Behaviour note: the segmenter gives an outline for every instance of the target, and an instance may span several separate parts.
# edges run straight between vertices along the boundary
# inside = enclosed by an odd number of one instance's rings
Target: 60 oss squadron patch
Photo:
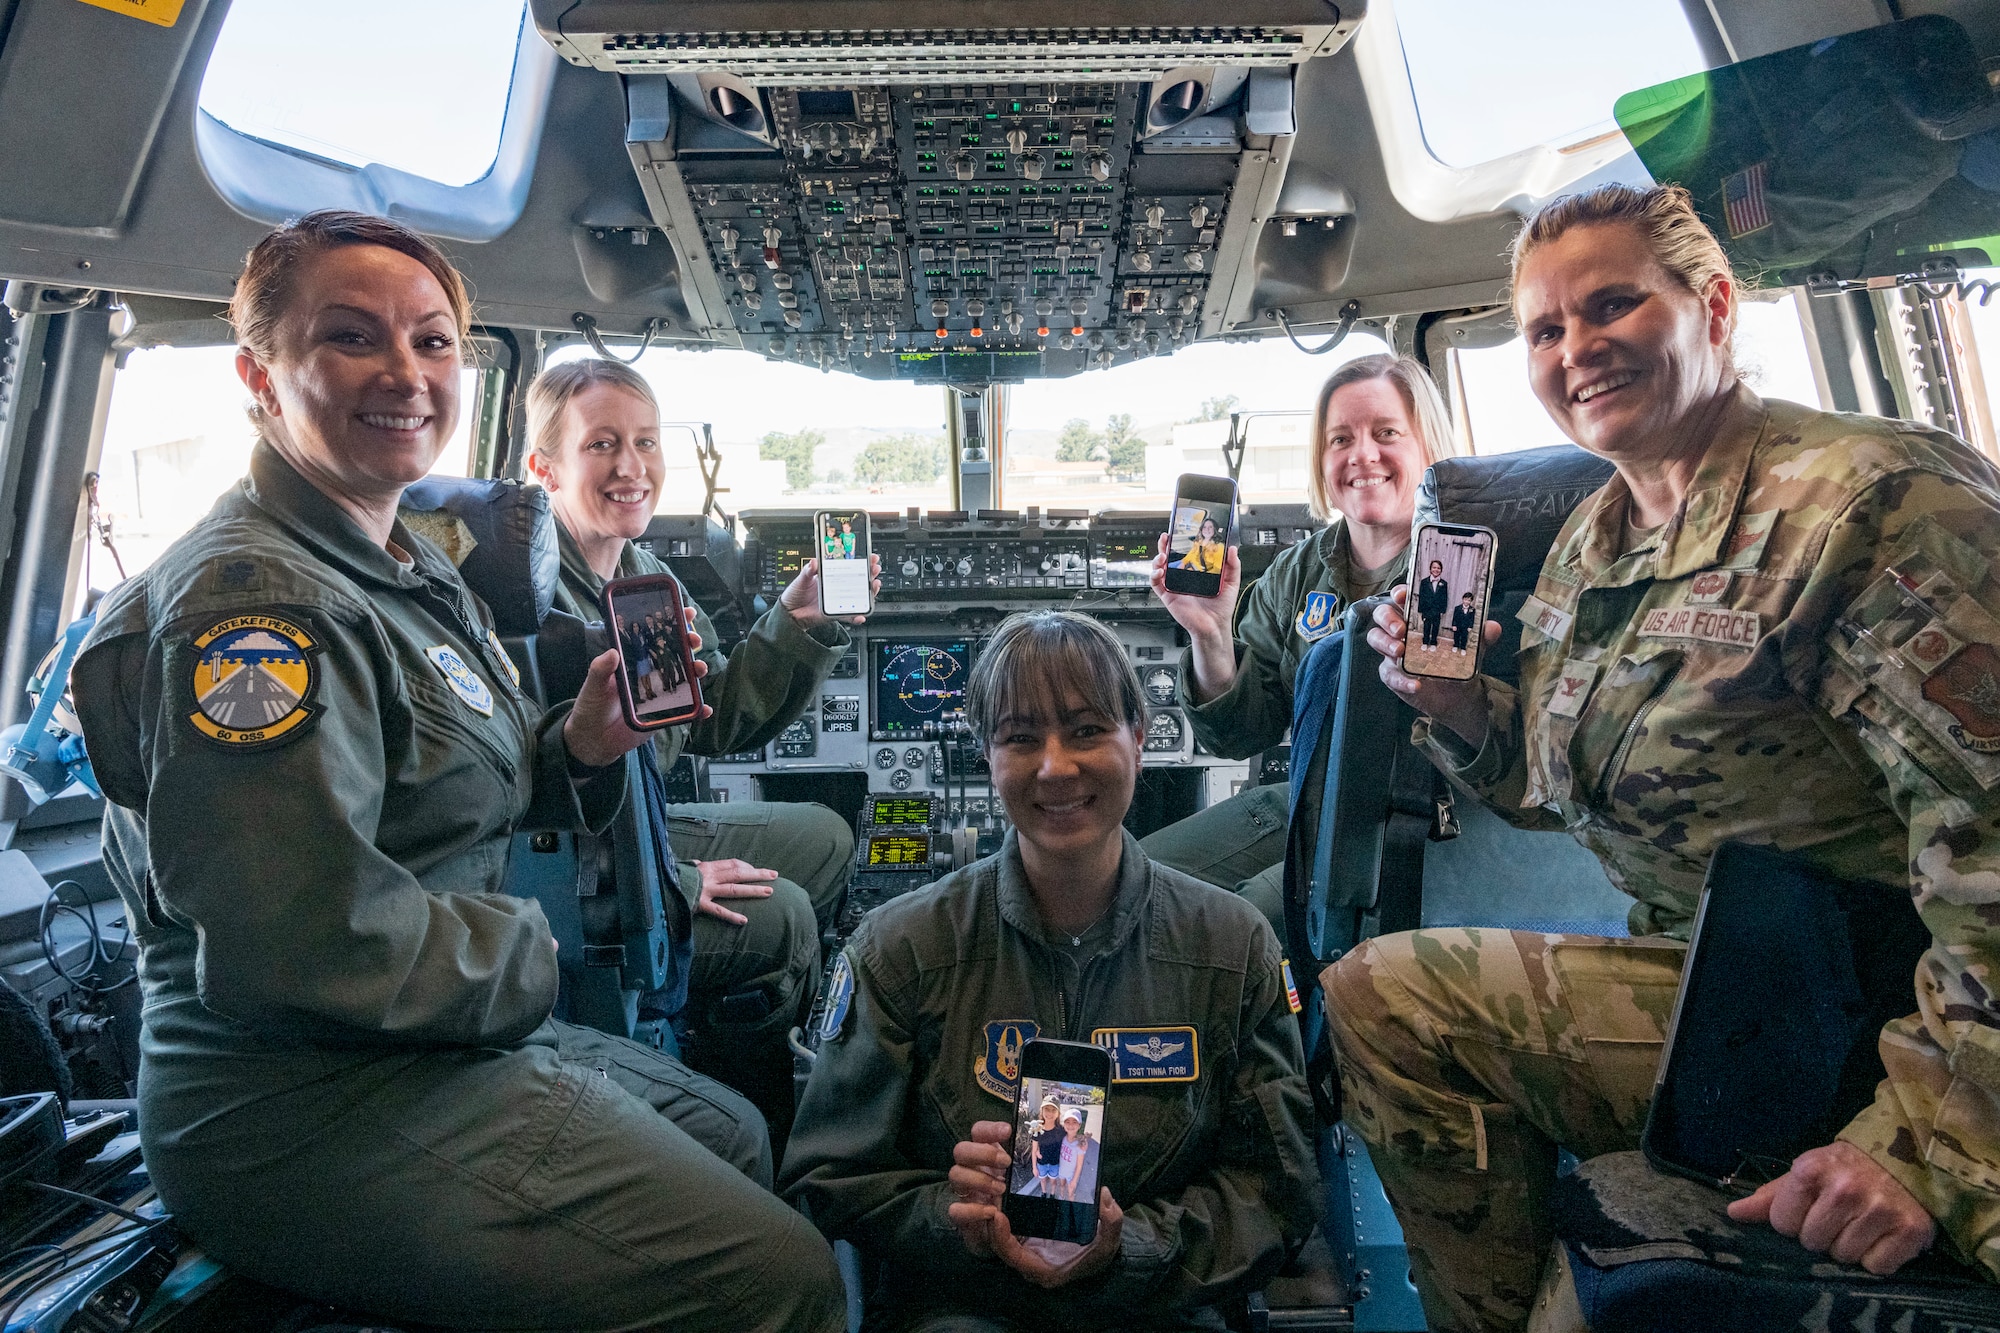
[[[192,640],[198,656],[190,684],[197,707],[188,719],[202,735],[231,748],[254,748],[296,736],[319,710],[311,706],[319,682],[312,657],[318,645],[302,627],[271,615],[232,615]]]

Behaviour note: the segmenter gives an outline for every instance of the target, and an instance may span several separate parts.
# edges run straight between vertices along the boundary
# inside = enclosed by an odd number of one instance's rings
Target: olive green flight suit
[[[549,1020],[557,985],[556,952],[540,905],[500,893],[516,826],[604,828],[624,797],[621,767],[576,787],[568,775],[560,708],[545,716],[519,691],[486,612],[439,550],[398,523],[391,540],[414,560],[406,565],[378,546],[266,444],[256,446],[248,477],[149,569],[107,597],[71,678],[78,712],[107,800],[103,858],[136,933],[144,1000],[139,1127],[152,1178],[175,1217],[215,1259],[267,1283],[399,1321],[472,1328],[840,1330],[842,1291],[825,1242],[765,1188],[771,1168],[761,1117],[739,1095],[642,1045]]]
[[[1628,490],[1616,477],[1570,517],[1526,609],[1519,691],[1482,677],[1491,708],[1490,733],[1476,756],[1452,734],[1421,721],[1417,732],[1439,764],[1518,824],[1569,829],[1633,899],[1630,941],[1471,930],[1427,930],[1368,941],[1323,976],[1350,1122],[1368,1143],[1404,1227],[1432,1326],[1454,1329],[1521,1327],[1551,1238],[1546,1200],[1559,1143],[1585,1155],[1636,1146],[1704,874],[1714,848],[1731,839],[1799,853],[1837,875],[1908,884],[1935,941],[1918,972],[1911,1017],[1888,1024],[1879,1043],[1888,1074],[1873,1105],[1840,1132],[1903,1183],[1937,1219],[1945,1243],[2000,1276],[2000,998],[2000,721],[2000,472],[1961,441],[1917,426],[1764,401],[1743,388],[1700,465],[1680,514],[1626,552]]]
[[[749,1093],[765,1113],[780,1144],[790,1119],[794,1065],[786,1035],[802,1020],[821,984],[821,936],[837,911],[854,869],[854,837],[846,820],[817,803],[705,802],[669,806],[669,836],[680,862],[679,881],[692,913],[694,954],[689,994],[700,1035],[687,1051],[691,1063]],[[709,674],[701,680],[702,697],[716,712],[704,721],[659,732],[654,748],[663,772],[672,766],[684,747],[705,756],[757,749],[817,704],[819,688],[851,642],[845,627],[830,621],[809,629],[775,605],[725,660],[712,624],[697,606],[696,624]],[[749,919],[742,927],[696,910],[701,878],[693,862],[732,858],[779,873],[770,898],[727,899],[724,905]],[[588,620],[602,620],[600,580],[567,530],[557,522],[562,568],[555,608]],[[669,572],[652,554],[627,541],[620,559],[619,577]]]
[[[1179,704],[1188,716],[1195,738],[1214,754],[1247,759],[1282,741],[1292,721],[1294,680],[1304,657],[1321,638],[1338,630],[1349,604],[1390,589],[1407,574],[1407,548],[1377,570],[1355,569],[1346,524],[1339,519],[1284,551],[1238,603],[1236,631],[1237,676],[1228,691],[1204,703],[1196,703],[1192,648],[1183,651],[1179,671]],[[1149,855],[1162,863],[1245,897],[1262,911],[1282,941],[1285,930],[1282,885],[1289,813],[1287,785],[1281,782],[1247,789],[1148,836],[1143,843]],[[1313,593],[1329,594],[1332,600],[1312,602],[1312,617],[1307,610]]]
[[[1289,1004],[1276,938],[1242,901],[1151,861],[1128,834],[1111,914],[1076,945],[1041,924],[1011,831],[997,854],[870,912],[835,966],[852,979],[851,1008],[836,999],[783,1166],[784,1189],[829,1236],[849,1239],[891,1275],[870,1297],[869,1326],[939,1328],[1001,1312],[1023,1329],[1176,1327],[1227,1295],[1254,1288],[1299,1247],[1317,1219],[1320,1191],[1296,1020]],[[1174,1081],[1147,1077],[1114,1083],[1108,1099],[1099,1179],[1125,1212],[1119,1259],[1107,1274],[1043,1293],[994,1260],[974,1258],[949,1222],[951,1152],[977,1121],[1013,1119],[1013,1043],[1024,1038],[1139,1041],[1147,1028],[1193,1073]],[[1139,1072],[1179,1073],[1158,1063]]]

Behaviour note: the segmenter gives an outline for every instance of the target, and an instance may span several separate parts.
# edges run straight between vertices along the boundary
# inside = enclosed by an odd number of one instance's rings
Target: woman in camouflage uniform
[[[1515,300],[1536,395],[1569,438],[1616,463],[1615,477],[1570,517],[1525,608],[1520,685],[1411,678],[1400,669],[1405,589],[1369,631],[1386,683],[1428,715],[1419,730],[1434,760],[1518,823],[1568,828],[1633,899],[1630,940],[1486,930],[1427,930],[1370,940],[1323,976],[1350,1121],[1368,1142],[1408,1237],[1416,1277],[1434,1328],[1516,1328],[1525,1320],[1551,1236],[1547,1204],[1559,1143],[1585,1156],[1636,1147],[1708,859],[1723,840],[1793,851],[1842,877],[1908,884],[1935,942],[1919,971],[1912,1016],[1887,1025],[1879,1043],[1888,1074],[1872,1107],[1730,1213],[1877,1273],[1892,1273],[1942,1235],[1964,1257],[2000,1276],[2000,936],[1993,928],[2000,887],[2000,591],[1990,557],[2000,536],[2000,471],[1963,442],[1934,429],[1763,400],[1740,382],[1730,353],[1737,293],[1727,259],[1679,187],[1605,187],[1547,205],[1514,246]]]
[[[1166,591],[1167,536],[1163,533],[1151,576],[1154,592],[1192,640],[1178,671],[1179,700],[1196,738],[1213,754],[1246,759],[1284,740],[1292,720],[1294,679],[1304,658],[1319,641],[1336,632],[1349,603],[1390,590],[1405,574],[1417,489],[1429,463],[1457,452],[1450,415],[1428,373],[1412,358],[1374,354],[1345,364],[1322,385],[1315,400],[1308,491],[1312,513],[1329,525],[1280,554],[1239,605],[1240,564],[1234,547],[1224,552],[1219,596],[1204,598]],[[1251,788],[1147,837],[1147,854],[1180,871],[1241,894],[1263,912],[1282,941],[1285,931],[1281,891],[1289,789],[1281,783]]]

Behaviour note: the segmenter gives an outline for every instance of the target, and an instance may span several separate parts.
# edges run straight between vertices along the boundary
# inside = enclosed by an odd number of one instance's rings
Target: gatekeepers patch
[[[819,1038],[821,1042],[837,1041],[842,1037],[845,1023],[851,1008],[855,987],[855,980],[847,954],[843,952],[836,957],[828,986],[827,1001],[819,1027]]]
[[[975,1079],[981,1088],[1004,1101],[1013,1102],[1017,1093],[1022,1051],[1026,1043],[1039,1035],[1039,1024],[1025,1019],[1002,1019],[985,1024],[985,1053],[975,1064]]]
[[[1091,1042],[1112,1052],[1113,1060],[1113,1082],[1192,1082],[1198,1080],[1200,1071],[1197,1033],[1194,1026],[1165,1026],[1161,1027],[1102,1028],[1092,1031]]]
[[[506,651],[496,632],[490,628],[486,630],[487,644],[494,656],[502,665],[516,689],[520,689],[521,679],[519,671]]]
[[[218,623],[192,641],[197,656],[191,683],[196,709],[188,719],[203,736],[231,748],[251,749],[298,736],[319,710],[311,706],[319,683],[312,657],[318,646],[305,630],[291,622],[267,615],[235,615]]]
[[[1337,600],[1333,594],[1321,591],[1308,593],[1304,607],[1294,623],[1298,634],[1307,642],[1316,642],[1338,628]]]
[[[430,660],[453,690],[467,705],[484,716],[492,716],[494,700],[490,689],[480,677],[464,662],[455,649],[446,644],[423,649],[424,655]]]

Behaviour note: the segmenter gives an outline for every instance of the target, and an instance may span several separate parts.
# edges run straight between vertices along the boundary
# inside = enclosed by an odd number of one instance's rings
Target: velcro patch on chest
[[[1599,669],[1598,663],[1573,659],[1564,663],[1556,681],[1556,687],[1547,704],[1549,713],[1562,717],[1574,718],[1580,715]]]
[[[1518,613],[1518,619],[1530,628],[1554,640],[1563,640],[1568,636],[1574,618],[1572,614],[1559,609],[1535,595],[1529,595]]]
[[[1639,637],[1688,640],[1747,650],[1753,648],[1761,636],[1761,616],[1756,612],[1684,605],[1656,609],[1647,613],[1640,625]]]
[[[1329,634],[1338,626],[1337,600],[1333,595],[1323,591],[1308,592],[1304,606],[1296,620],[1295,627],[1301,638],[1310,643],[1315,642]]]
[[[502,666],[516,689],[520,689],[521,679],[519,671],[504,647],[497,633],[489,627],[486,632],[487,644],[494,657]]]
[[[484,716],[491,717],[495,700],[490,688],[465,662],[456,649],[448,645],[439,645],[423,649],[425,657],[433,664],[450,687],[467,706]]]
[[[1199,1047],[1196,1027],[1189,1025],[1150,1027],[1098,1028],[1091,1033],[1091,1042],[1112,1052],[1113,1060],[1113,1082],[1195,1082],[1200,1076]]]

